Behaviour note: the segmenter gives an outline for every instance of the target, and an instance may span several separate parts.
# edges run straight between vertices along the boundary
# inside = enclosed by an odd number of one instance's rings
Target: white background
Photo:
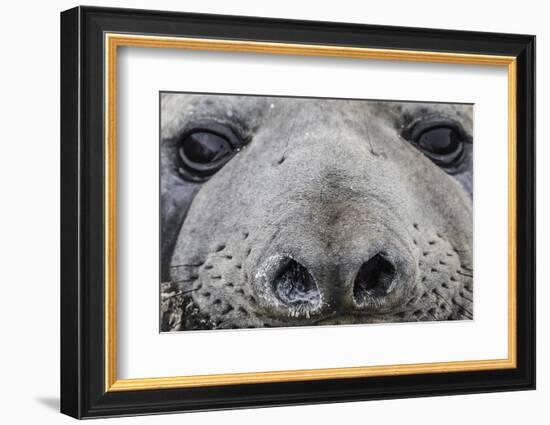
[[[2,60],[0,87],[2,111],[0,173],[2,204],[0,215],[1,282],[0,305],[2,340],[0,355],[1,399],[0,417],[4,423],[67,423],[71,420],[58,414],[59,347],[59,11],[74,6],[73,2],[53,1],[47,3],[13,2],[3,8],[0,29],[2,33]],[[538,150],[538,249],[538,390],[534,392],[491,394],[267,409],[119,419],[110,422],[133,423],[180,423],[184,420],[194,424],[225,423],[297,423],[301,421],[331,424],[342,420],[391,423],[454,424],[487,421],[502,424],[525,422],[547,423],[549,415],[545,405],[550,397],[550,338],[548,330],[549,312],[544,308],[550,293],[547,284],[550,272],[543,267],[550,253],[546,240],[550,235],[550,228],[544,218],[550,216],[550,201],[544,183],[550,179],[550,168],[544,165],[550,154],[548,143],[538,143]],[[546,98],[548,91],[550,36],[543,2],[495,2],[463,1],[442,8],[440,1],[410,2],[369,2],[345,1],[320,3],[288,1],[267,2],[241,1],[158,1],[154,3],[144,1],[97,1],[98,5],[150,8],[264,16],[492,31],[533,33],[538,35],[538,93],[539,141],[549,140],[550,132],[544,125],[550,110]]]
[[[507,190],[507,67],[413,63],[332,58],[284,56],[135,48],[123,48],[119,56],[118,151],[119,219],[117,241],[119,245],[118,268],[118,378],[136,378],[319,368],[365,366],[469,360],[503,359],[507,357],[507,267],[507,216]],[[158,103],[159,90],[313,96],[474,103],[474,297],[475,321],[387,324],[338,327],[311,327],[158,334],[158,263],[149,260],[159,257],[158,176]],[[232,78],[218,78],[220,68]],[[492,173],[482,172],[490,162]],[[221,355],[220,347],[232,347]]]

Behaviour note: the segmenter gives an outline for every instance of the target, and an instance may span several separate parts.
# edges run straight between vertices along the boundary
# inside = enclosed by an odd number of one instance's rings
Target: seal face
[[[161,93],[161,331],[447,320],[473,319],[472,210],[473,105],[304,98]]]

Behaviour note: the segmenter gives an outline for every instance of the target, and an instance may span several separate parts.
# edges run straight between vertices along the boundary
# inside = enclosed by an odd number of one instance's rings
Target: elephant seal
[[[455,104],[177,93],[162,92],[160,101],[161,187],[161,331],[378,323],[383,322],[464,320],[473,319],[472,210],[472,105]]]

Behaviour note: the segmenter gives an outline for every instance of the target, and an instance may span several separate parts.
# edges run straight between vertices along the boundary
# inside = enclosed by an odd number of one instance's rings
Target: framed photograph
[[[61,13],[61,190],[62,194],[61,369],[61,412],[80,418],[533,389],[535,385],[535,36],[119,9],[79,7]]]

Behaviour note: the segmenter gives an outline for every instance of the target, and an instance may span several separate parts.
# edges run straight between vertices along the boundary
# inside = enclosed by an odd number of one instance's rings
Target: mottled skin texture
[[[161,193],[163,282],[161,286],[161,330],[206,329],[469,319],[473,318],[472,289],[472,106],[391,102],[201,95],[164,93],[161,97]],[[192,182],[181,175],[177,150],[181,135],[198,123],[213,123],[230,126],[244,145],[217,173],[203,181]],[[451,174],[434,163],[402,136],[416,121],[443,117],[457,123],[469,138],[461,166]],[[290,258],[303,265],[313,279],[317,298],[311,304],[287,303],[274,293],[273,280]],[[357,284],[360,268],[378,253],[392,269],[388,291],[367,296]]]

